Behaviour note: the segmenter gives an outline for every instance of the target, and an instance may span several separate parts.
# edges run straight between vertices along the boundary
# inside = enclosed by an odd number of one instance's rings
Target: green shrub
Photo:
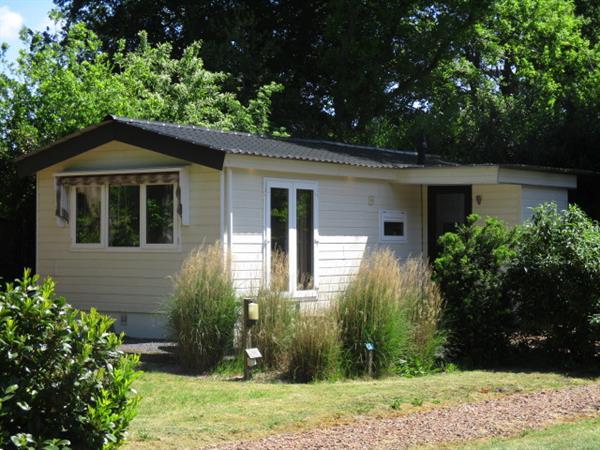
[[[263,356],[261,363],[266,367],[272,369],[283,369],[285,362],[287,349],[289,345],[292,331],[292,323],[297,314],[295,304],[284,294],[288,289],[288,268],[286,259],[283,255],[273,254],[270,284],[259,289],[257,296],[257,301],[259,305],[259,321],[251,329],[253,346],[259,348]]]
[[[375,251],[364,258],[357,274],[350,282],[338,298],[335,308],[340,334],[344,369],[347,375],[352,376],[365,375],[368,370],[368,356],[365,346],[366,342],[374,344],[373,357],[373,374],[379,375],[391,369],[402,355],[402,350],[408,348],[410,332],[408,324],[409,312],[401,297],[401,289],[402,285],[400,267],[392,251],[386,249]]]
[[[517,304],[523,333],[545,336],[550,349],[564,353],[568,353],[568,357],[579,360],[586,360],[594,355],[596,343],[600,340],[600,329],[597,318],[600,314],[600,227],[575,206],[570,206],[567,211],[559,214],[555,204],[546,204],[535,209],[531,220],[523,226],[514,257],[507,275],[507,288]]]
[[[237,323],[239,306],[220,243],[209,246],[203,245],[192,252],[184,261],[180,270],[174,279],[174,291],[169,308],[169,322],[177,342],[179,359],[186,368],[197,371],[204,371],[214,368],[221,360],[226,352],[232,349],[235,324]]]
[[[480,219],[477,215],[470,215],[466,225],[459,226],[455,233],[448,233],[440,237],[442,251],[434,263],[434,279],[439,285],[446,303],[444,322],[449,334],[449,347],[458,357],[479,362],[497,358],[500,352],[506,350],[508,338],[514,327],[514,316],[511,302],[504,292],[504,276],[507,265],[514,254],[514,245],[517,231],[508,229],[503,223],[493,218],[487,218],[482,226],[475,223]]]
[[[109,332],[113,320],[92,310],[89,314],[79,312],[68,305],[64,299],[55,295],[53,282],[49,279],[38,285],[38,276],[31,277],[27,270],[24,277],[0,291],[0,448],[75,448],[113,449],[123,442],[126,430],[135,413],[138,399],[131,387],[138,373],[135,369],[138,364],[138,357],[126,356],[117,349],[123,338]]]
[[[340,349],[339,336],[336,321],[330,311],[314,311],[310,313],[304,313],[297,316],[293,322],[290,344],[287,348],[286,355],[287,376],[294,382],[306,382],[333,378],[338,374],[340,362]]]

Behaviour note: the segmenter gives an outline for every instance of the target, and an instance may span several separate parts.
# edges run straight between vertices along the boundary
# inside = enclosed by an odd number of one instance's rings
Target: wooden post
[[[246,298],[243,301],[243,311],[242,338],[242,347],[244,367],[244,380],[250,380],[252,376],[251,369],[249,365],[249,360],[246,349],[251,347],[251,339],[249,323],[248,316],[248,306],[252,301],[252,299]]]
[[[368,376],[371,377],[372,377],[373,369],[373,352],[372,350],[368,350]]]

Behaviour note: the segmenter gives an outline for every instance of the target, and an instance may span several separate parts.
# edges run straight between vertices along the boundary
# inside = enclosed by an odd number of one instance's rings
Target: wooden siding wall
[[[522,186],[521,209],[521,220],[525,221],[532,217],[532,208],[538,206],[543,203],[550,202],[555,202],[559,211],[567,209],[568,205],[568,191],[565,189],[528,186]]]
[[[213,242],[220,238],[219,171],[196,165],[190,165],[190,226],[181,226],[182,250],[154,252],[145,250],[72,250],[69,226],[59,227],[54,216],[55,199],[53,174],[64,170],[84,170],[142,168],[182,165],[186,162],[150,151],[116,142],[112,142],[46,169],[38,173],[38,230],[37,261],[38,273],[55,277],[58,292],[76,307],[86,309],[92,306],[104,312],[126,312],[153,313],[160,312],[171,290],[170,276],[176,272],[186,254],[193,248],[204,241]]]
[[[234,222],[232,242],[232,258],[234,278],[237,287],[244,291],[254,292],[260,285],[263,275],[263,233],[265,216],[264,209],[264,177],[313,180],[319,182],[319,299],[324,300],[339,290],[356,271],[365,252],[379,246],[379,209],[401,210],[407,213],[407,242],[401,243],[385,244],[394,250],[399,257],[420,256],[422,251],[421,185],[401,185],[383,181],[376,181],[349,177],[303,176],[293,173],[270,172],[251,169],[233,169],[233,192]],[[373,196],[373,204],[369,205],[369,196]]]
[[[521,222],[521,186],[512,184],[475,184],[472,189],[472,206],[473,212],[481,216],[482,220],[488,217],[496,217],[503,221],[508,225],[513,226]],[[481,203],[476,202],[479,196]]]

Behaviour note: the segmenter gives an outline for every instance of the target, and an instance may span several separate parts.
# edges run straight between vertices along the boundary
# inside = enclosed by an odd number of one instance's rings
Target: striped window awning
[[[174,184],[179,182],[179,172],[150,172],[152,173],[109,174],[69,176],[61,176],[57,177],[57,185],[70,186],[85,185],[83,186],[108,184],[115,185],[128,185],[151,184]]]

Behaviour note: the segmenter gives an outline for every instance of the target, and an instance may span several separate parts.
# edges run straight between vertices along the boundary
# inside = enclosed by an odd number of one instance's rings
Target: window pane
[[[289,229],[289,222],[288,189],[280,188],[271,188],[271,209],[270,214],[271,236],[271,278],[286,278],[283,280],[276,280],[287,288],[288,284],[287,269],[287,258],[289,249],[288,245]],[[280,265],[285,264],[286,267],[277,267],[277,263]]]
[[[99,244],[101,240],[101,186],[77,186],[76,191],[76,243],[85,244]]]
[[[147,185],[146,190],[146,242],[150,244],[173,244],[174,217],[173,210],[174,206],[173,185]]]
[[[404,236],[404,223],[399,221],[384,221],[384,236]]]
[[[136,185],[111,185],[109,188],[109,246],[118,247],[137,247],[140,245],[139,232],[139,226],[140,220],[139,213],[140,209],[139,196],[139,191],[140,187]]]
[[[297,212],[296,217],[297,227],[297,289],[302,290],[314,289],[314,269],[313,265],[314,259],[314,241],[313,202],[313,190],[308,190],[298,189],[296,193],[297,197]]]

